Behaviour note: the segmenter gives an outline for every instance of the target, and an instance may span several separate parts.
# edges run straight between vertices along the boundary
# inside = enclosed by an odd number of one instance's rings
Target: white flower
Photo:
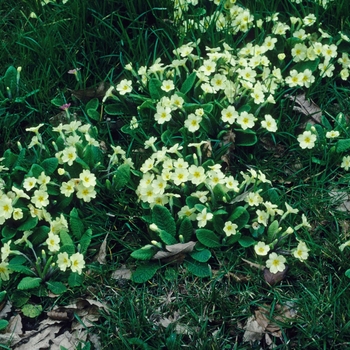
[[[270,248],[268,244],[267,246],[264,242],[260,241],[254,247],[254,249],[257,255],[265,256],[270,250]]]
[[[269,259],[266,262],[266,267],[269,268],[270,272],[274,274],[278,272],[281,272],[285,270],[285,264],[286,260],[284,256],[281,255],[277,255],[276,253],[272,253],[269,255]]]
[[[311,133],[313,132],[309,131],[304,131],[303,134],[299,135],[297,139],[301,148],[304,149],[312,149],[315,145],[316,139],[317,141],[317,136]]]
[[[196,218],[198,221],[198,227],[205,227],[207,223],[207,221],[211,220],[213,218],[213,214],[211,213],[207,213],[207,208],[205,208],[199,213],[198,213]]]

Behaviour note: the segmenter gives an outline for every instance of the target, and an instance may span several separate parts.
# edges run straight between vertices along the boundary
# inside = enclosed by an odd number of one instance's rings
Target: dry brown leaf
[[[225,154],[222,157],[221,155],[221,160],[226,164],[228,168],[230,165],[230,156],[232,152],[235,148],[234,141],[235,143],[235,133],[230,129],[225,133],[223,137],[223,142],[220,144],[223,146],[230,145],[227,150]]]
[[[243,337],[243,342],[252,342],[261,340],[265,330],[264,327],[260,326],[260,325],[255,318],[255,316],[250,316],[247,321],[246,326],[244,326],[245,331]]]
[[[192,241],[190,241],[186,243],[179,243],[172,245],[166,245],[165,247],[166,251],[159,251],[151,258],[154,259],[165,259],[180,254],[186,254],[193,251],[194,245],[195,247],[196,242]]]
[[[86,103],[90,100],[94,98],[98,98],[98,99],[102,100],[110,86],[110,84],[102,81],[97,86],[79,90],[72,90],[68,89],[74,97],[75,97],[84,103]]]
[[[312,100],[308,101],[306,98],[305,93],[304,94],[300,94],[296,96],[286,95],[284,96],[289,98],[290,100],[295,102],[298,106],[294,105],[292,109],[303,114],[309,117],[311,118],[306,122],[313,124],[317,123],[321,124],[321,120],[322,112],[319,106],[316,105]]]
[[[212,156],[212,150],[211,141],[209,140],[207,141],[206,142],[203,147],[203,154],[207,155],[205,156],[209,158]]]
[[[252,267],[258,268],[259,270],[263,270],[264,268],[265,267],[259,264],[257,264],[243,258],[240,259],[245,262],[251,266]]]
[[[287,303],[283,306],[279,304],[275,305],[272,316],[270,316],[271,312],[271,306],[265,305],[255,310],[254,315],[249,318],[245,327],[244,326],[245,332],[243,338],[244,342],[251,342],[261,340],[264,334],[268,333],[275,337],[282,337],[281,327],[275,321],[282,323],[291,323],[296,316],[296,311],[293,307],[292,303]],[[271,342],[269,347],[273,349],[274,344]]]
[[[124,265],[122,265],[121,268],[120,268],[116,270],[112,273],[111,278],[116,279],[123,279],[130,280],[131,278],[132,273],[130,269],[126,268],[126,266]]]
[[[284,279],[286,275],[288,270],[288,266],[286,265],[285,269],[281,272],[273,273],[272,274],[268,268],[266,268],[263,270],[263,274],[265,282],[272,286],[275,285],[280,282]]]
[[[107,234],[100,247],[99,252],[96,259],[100,264],[106,264],[106,252],[107,242],[108,234]]]

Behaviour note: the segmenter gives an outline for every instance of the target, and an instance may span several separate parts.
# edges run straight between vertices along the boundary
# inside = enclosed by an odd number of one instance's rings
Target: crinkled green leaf
[[[183,84],[180,90],[181,92],[181,93],[185,94],[189,92],[194,84],[195,80],[196,80],[197,74],[196,72],[192,72],[186,79]]]
[[[70,213],[69,223],[70,225],[70,231],[74,236],[76,239],[80,239],[84,231],[84,224],[80,217],[79,216],[78,210],[75,208],[73,208]]]
[[[81,254],[85,254],[91,242],[92,236],[92,231],[89,227],[89,229],[87,229],[83,235],[80,240],[80,250]]]
[[[39,305],[27,304],[23,306],[21,310],[24,316],[31,318],[33,318],[37,317],[42,313],[43,309],[42,305]]]
[[[131,280],[136,283],[144,283],[151,279],[155,274],[159,268],[158,264],[149,263],[147,264],[138,266],[136,270],[132,273]]]
[[[160,230],[163,230],[174,236],[175,236],[176,232],[176,226],[175,221],[169,210],[163,206],[159,205],[155,205],[153,208],[152,213],[152,219],[153,223],[155,223]]]
[[[190,256],[195,260],[199,262],[207,262],[211,257],[211,252],[207,249],[203,249],[205,250],[198,251],[194,251],[190,253]]]
[[[49,290],[53,293],[57,295],[63,294],[63,293],[67,291],[67,287],[61,282],[57,282],[47,281],[46,284]]]
[[[182,236],[184,241],[185,242],[186,242],[190,241],[194,233],[193,227],[191,221],[188,217],[185,217],[182,221],[180,225],[179,232],[179,236]]]
[[[241,246],[245,248],[252,246],[256,244],[256,242],[252,237],[246,236],[242,236],[238,241]]]
[[[196,276],[203,278],[204,277],[210,277],[211,275],[211,270],[210,265],[206,263],[202,263],[197,261],[190,258],[188,258],[184,261],[184,265],[188,271]]]
[[[26,290],[35,288],[39,287],[41,282],[41,278],[37,277],[24,277],[19,283],[17,287],[18,290]]]
[[[113,185],[116,191],[121,189],[129,182],[130,178],[130,166],[127,164],[123,164],[118,167],[118,169],[114,172],[113,179]]]
[[[68,278],[68,284],[71,288],[76,287],[78,287],[82,285],[83,281],[84,280],[83,275],[79,275],[79,274],[75,272],[71,272]]]
[[[42,163],[41,161],[41,166],[44,170],[46,175],[50,175],[54,173],[58,166],[58,159],[55,157],[45,159]]]
[[[154,256],[156,252],[154,247],[150,245],[148,246],[146,246],[131,253],[131,257],[138,260],[149,260]]]
[[[205,246],[211,248],[221,247],[220,237],[217,236],[213,231],[206,229],[197,229],[196,232],[196,236],[199,242],[203,244]]]

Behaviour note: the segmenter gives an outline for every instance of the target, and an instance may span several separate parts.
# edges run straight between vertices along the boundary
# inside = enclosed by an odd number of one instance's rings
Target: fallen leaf
[[[165,248],[167,250],[162,250],[157,252],[152,258],[153,259],[164,259],[175,256],[175,255],[180,254],[186,254],[193,251],[194,245],[195,247],[196,242],[192,241],[190,241],[186,243],[179,243],[172,245],[166,245]]]
[[[106,252],[107,242],[108,234],[107,234],[102,243],[100,247],[99,252],[96,259],[100,264],[106,264]]]
[[[79,90],[72,90],[68,89],[74,97],[75,97],[84,103],[86,103],[90,100],[94,98],[97,98],[101,100],[105,95],[110,86],[110,84],[102,81],[97,86]]]
[[[111,278],[116,279],[123,279],[130,280],[131,278],[132,273],[130,269],[126,268],[126,266],[124,265],[122,265],[121,268],[120,268],[116,270],[112,273]]]
[[[264,267],[263,274],[265,282],[272,286],[275,285],[280,282],[284,279],[288,270],[288,266],[286,265],[285,269],[281,272],[280,271],[276,273],[271,273],[269,269]]]
[[[312,100],[308,101],[306,98],[305,93],[304,94],[300,94],[296,96],[289,95],[285,95],[284,97],[288,97],[290,100],[296,102],[294,103],[300,106],[293,105],[293,110],[294,110],[303,114],[311,118],[307,122],[311,124],[313,124],[317,123],[321,124],[321,120],[322,112],[319,106],[316,105]]]
[[[255,316],[250,316],[252,317],[249,317],[245,326],[244,327],[245,331],[243,337],[243,342],[248,342],[252,343],[252,342],[261,340],[265,330],[265,328],[260,325],[255,318]]]
[[[221,156],[221,160],[226,164],[228,168],[230,165],[230,156],[232,152],[235,148],[234,141],[235,143],[235,133],[230,129],[224,134],[222,143],[219,145],[224,146],[230,145],[225,153],[225,154]]]

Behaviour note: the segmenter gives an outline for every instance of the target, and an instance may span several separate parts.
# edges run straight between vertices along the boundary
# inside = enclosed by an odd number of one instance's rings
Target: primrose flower
[[[202,121],[202,117],[197,115],[193,113],[190,113],[184,123],[184,126],[190,131],[188,132],[192,132],[192,133],[196,131],[200,128],[200,122]]]
[[[61,159],[63,163],[68,163],[69,166],[71,166],[73,165],[73,161],[77,158],[76,148],[72,146],[70,146],[66,148],[62,151],[62,154],[60,158]]]
[[[304,242],[299,242],[298,246],[297,247],[293,252],[294,257],[298,259],[302,262],[308,259],[308,254],[309,250]]]
[[[59,251],[60,247],[59,242],[60,244],[60,237],[56,234],[51,233],[53,232],[49,232],[48,237],[46,241],[47,246],[48,244],[48,250],[49,248],[50,252],[55,252]]]
[[[37,181],[38,180],[34,177],[28,177],[24,179],[23,183],[23,187],[26,191],[30,191],[35,185]]]
[[[209,221],[213,218],[213,214],[211,213],[207,213],[207,208],[205,208],[199,213],[198,213],[196,218],[198,221],[198,227],[205,227],[207,223],[207,221]]]
[[[276,132],[277,130],[277,125],[276,121],[271,115],[267,114],[264,116],[265,120],[261,122],[261,126],[271,132]]]
[[[280,255],[278,255],[274,252],[269,255],[269,259],[266,262],[266,267],[269,268],[270,272],[274,274],[278,272],[281,272],[285,270],[285,264],[286,260],[284,256]]]
[[[75,184],[75,180],[72,179],[67,182],[62,182],[62,184],[60,188],[60,192],[65,196],[68,197],[73,193],[74,193]]]
[[[8,268],[8,263],[4,261],[3,260],[0,264],[0,278],[4,281],[8,281],[9,279],[9,275],[11,272]]]
[[[311,133],[313,132],[309,131],[304,131],[303,134],[299,135],[297,139],[301,148],[304,149],[312,149],[315,145],[316,139],[317,141],[317,136]]]
[[[205,182],[206,178],[205,169],[201,166],[191,165],[188,169],[189,173],[188,178],[194,185],[198,185]]]
[[[85,187],[83,183],[81,181],[77,187],[77,192],[76,194],[77,198],[82,199],[83,199],[84,202],[90,202],[92,198],[95,198],[96,196],[96,191],[94,190],[94,186]]]
[[[40,189],[35,191],[33,197],[32,195],[31,201],[35,206],[35,207],[39,209],[45,207],[49,204],[48,195],[48,194],[44,189]]]
[[[234,123],[239,115],[240,114],[236,111],[234,106],[228,106],[228,107],[222,110],[221,113],[221,119],[223,122],[227,122],[231,125]]]
[[[163,91],[168,92],[174,89],[175,87],[174,82],[171,80],[164,80],[161,86],[161,88]]]
[[[6,220],[10,218],[13,212],[12,201],[7,195],[4,194],[0,196],[0,217]]]
[[[340,166],[340,167],[346,169],[344,170],[348,171],[350,167],[350,156],[344,156],[342,160],[342,162]]]
[[[6,260],[11,253],[10,244],[11,244],[11,240],[7,241],[9,242],[4,243],[2,248],[1,249],[1,258],[4,262]]]
[[[196,215],[195,213],[196,209],[194,208],[190,208],[187,206],[183,206],[178,213],[179,218],[187,217],[192,221],[196,220]]]
[[[71,262],[67,253],[68,252],[62,252],[64,253],[59,253],[57,256],[57,265],[61,271],[67,271],[65,270],[71,266]]]
[[[88,170],[83,170],[82,173],[80,173],[79,177],[85,187],[95,186],[96,184],[96,176]]]
[[[156,120],[158,124],[162,124],[171,120],[172,117],[171,112],[171,108],[169,107],[165,107],[159,106],[158,105],[156,114],[154,116],[155,122]]]
[[[124,95],[132,91],[132,81],[130,80],[124,79],[116,86],[116,90],[121,94],[119,95]]]
[[[82,272],[82,270],[85,266],[85,263],[83,255],[80,253],[75,253],[70,257],[71,267],[70,265],[71,269],[72,272],[76,272],[79,274],[83,273]]]
[[[265,256],[270,251],[270,247],[263,242],[261,241],[258,242],[258,243],[254,245],[254,249],[256,254],[261,256]]]
[[[241,126],[243,130],[254,127],[256,118],[255,119],[254,115],[245,111],[239,115],[237,119],[237,123]]]
[[[238,226],[230,221],[226,221],[223,230],[228,238],[230,236],[232,235],[234,235],[238,232],[236,231],[238,227]]]
[[[39,132],[39,130],[44,124],[42,123],[37,126],[35,127],[26,128],[26,131],[33,132],[36,134],[40,133]]]

